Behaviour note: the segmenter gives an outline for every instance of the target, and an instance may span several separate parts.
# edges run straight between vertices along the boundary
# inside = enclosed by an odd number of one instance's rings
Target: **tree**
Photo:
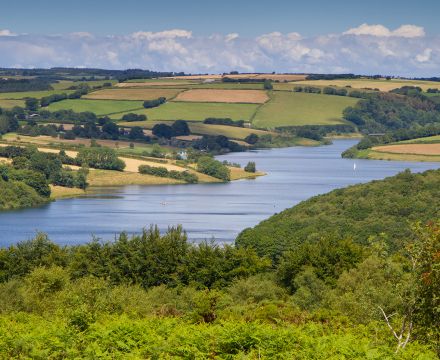
[[[224,165],[220,162],[208,156],[203,156],[198,159],[197,166],[198,171],[203,173],[225,181],[230,181],[230,170]]]
[[[247,143],[252,145],[258,142],[259,138],[257,134],[252,133],[249,135],[244,139]]]
[[[129,138],[132,140],[141,140],[145,138],[145,136],[142,128],[137,126],[130,128]]]
[[[115,170],[122,171],[126,165],[123,161],[119,159],[116,153],[113,149],[105,147],[93,147],[88,148],[84,148],[79,151],[76,158],[77,162],[86,167],[90,167],[100,169]]]
[[[188,135],[190,134],[190,130],[188,125],[186,121],[182,120],[177,120],[172,124],[173,136],[183,136]]]
[[[256,171],[256,166],[255,162],[249,161],[251,162],[248,162],[246,166],[244,168],[245,171],[248,172],[255,173]]]
[[[264,84],[263,85],[265,90],[272,90],[273,88],[273,86],[270,80],[269,79],[265,79],[264,82]]]
[[[34,98],[27,98],[25,101],[25,106],[27,110],[32,111],[37,111],[38,109],[39,103],[38,99]]]
[[[163,137],[169,139],[173,136],[173,130],[171,126],[164,124],[156,124],[152,129],[153,136],[154,135],[158,137]]]

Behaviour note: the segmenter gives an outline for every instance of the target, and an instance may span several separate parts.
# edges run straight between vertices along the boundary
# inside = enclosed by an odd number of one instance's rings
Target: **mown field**
[[[365,88],[376,89],[376,88],[382,91],[388,91],[405,86],[416,86],[420,87],[424,90],[427,90],[429,88],[436,88],[440,89],[440,83],[436,82],[427,81],[409,80],[401,80],[393,79],[389,80],[373,79],[346,79],[338,80],[306,80],[298,82],[296,85],[328,86],[335,86],[344,87],[348,86],[354,88],[360,89]]]
[[[346,107],[354,105],[358,100],[354,98],[339,96],[316,94],[285,92],[287,91],[274,91],[271,95],[271,100],[259,108],[252,122],[255,127],[266,127],[271,128],[281,126],[320,125],[331,125],[345,123],[342,119],[342,112]]]
[[[10,109],[16,106],[23,107],[25,106],[25,102],[24,100],[16,99],[0,99],[0,108]]]
[[[213,102],[236,103],[253,103],[260,104],[266,102],[268,99],[266,92],[261,90],[238,90],[216,89],[192,89],[179,93],[173,101],[201,102]]]
[[[18,92],[14,92],[0,93],[0,99],[16,99],[35,98],[39,99],[46,96],[63,93],[69,94],[74,92],[74,90],[50,90],[46,91],[40,91]]]
[[[153,120],[175,120],[180,119],[185,120],[202,121],[208,117],[225,118],[230,118],[234,120],[249,120],[256,110],[258,105],[250,104],[212,103],[178,102],[168,102],[158,107],[149,109],[144,109],[133,111],[134,113],[147,115],[148,119]],[[110,117],[116,119],[121,119],[123,114],[116,114]],[[97,100],[88,100],[91,101],[99,101]]]
[[[165,89],[159,88],[155,89],[137,88],[120,88],[118,89],[105,89],[92,92],[82,97],[83,99],[106,100],[151,100],[156,99],[160,97],[164,97],[168,99],[175,97],[183,89]]]
[[[137,109],[143,109],[142,101],[116,100],[118,101],[102,100],[76,99],[68,99],[50,104],[47,108],[49,111],[66,110],[72,110],[76,112],[83,112],[88,111],[96,113],[98,115],[103,115],[126,112]]]

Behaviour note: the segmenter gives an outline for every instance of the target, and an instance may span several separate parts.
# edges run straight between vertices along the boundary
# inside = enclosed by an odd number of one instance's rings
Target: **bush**
[[[167,168],[159,166],[160,167],[154,167],[147,165],[139,165],[139,173],[162,177],[171,178],[184,181],[188,183],[198,183],[198,178],[196,175],[186,171],[181,172],[173,170],[169,171]]]
[[[142,114],[129,113],[124,115],[123,114],[122,120],[128,122],[143,121],[147,120],[147,116]]]
[[[197,164],[197,168],[199,172],[206,174],[224,181],[230,181],[230,170],[224,165],[219,161],[207,156],[199,157]]]
[[[258,135],[257,135],[253,133],[249,135],[243,140],[249,144],[253,145],[253,144],[257,143],[259,139]]]
[[[165,97],[159,97],[158,99],[148,100],[144,101],[143,106],[145,108],[151,108],[159,106],[167,101]]]
[[[246,166],[244,168],[245,171],[248,172],[255,173],[256,171],[256,166],[255,162],[249,161],[251,162],[248,162]]]
[[[100,148],[91,147],[89,148],[84,148],[79,151],[76,158],[77,162],[84,166],[99,169],[114,170],[123,171],[126,165],[123,161],[119,159],[115,151],[112,149],[104,147]]]

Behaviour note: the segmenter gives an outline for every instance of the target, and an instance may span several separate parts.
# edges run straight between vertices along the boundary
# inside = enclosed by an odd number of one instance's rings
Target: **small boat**
[[[356,168],[356,163],[354,163],[353,165],[353,169],[355,172]]]

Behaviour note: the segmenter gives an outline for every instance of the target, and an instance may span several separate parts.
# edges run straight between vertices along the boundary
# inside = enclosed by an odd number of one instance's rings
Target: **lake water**
[[[243,180],[222,184],[210,184],[143,186],[130,186],[100,189],[98,193],[79,198],[59,200],[42,207],[17,211],[0,213],[0,247],[32,238],[38,230],[49,234],[50,239],[62,244],[76,244],[90,241],[93,235],[106,240],[112,240],[118,232],[124,231],[135,233],[152,224],[157,224],[161,230],[166,230],[168,226],[181,224],[187,232],[191,240],[198,241],[214,237],[217,241],[232,242],[240,231],[247,227],[253,226],[272,215],[315,195],[353,184],[391,176],[407,168],[417,172],[440,167],[440,163],[424,163],[342,159],[340,153],[357,142],[355,140],[336,140],[333,145],[317,147],[298,147],[235,153],[217,158],[245,165],[250,160],[256,162],[258,169],[266,171],[268,175],[252,180]]]

